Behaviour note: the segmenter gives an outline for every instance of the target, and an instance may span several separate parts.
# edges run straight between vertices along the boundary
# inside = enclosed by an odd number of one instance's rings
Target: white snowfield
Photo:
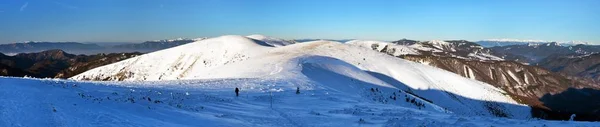
[[[349,94],[336,88],[349,86],[331,84],[310,90],[301,87],[300,95],[282,86],[300,86],[311,87],[305,81],[292,82],[288,80],[242,79],[192,80],[168,81],[112,82],[87,82],[66,80],[15,78],[0,77],[0,124],[3,127],[74,126],[113,126],[117,127],[130,126],[214,126],[237,127],[274,126],[278,127],[295,126],[387,126],[391,127],[404,126],[458,126],[462,127],[499,126],[524,127],[541,126],[557,127],[568,126],[598,126],[595,122],[550,121],[531,119],[513,119],[488,116],[469,116],[440,112],[427,105],[421,110],[413,104],[404,101],[404,94],[397,92],[397,102],[387,98],[391,91],[371,84],[355,85],[351,86],[376,87],[382,92],[363,91],[359,94]],[[233,91],[233,87],[241,87],[241,95],[237,98]],[[346,83],[353,82],[349,80],[338,80]],[[389,100],[385,104],[382,100]]]
[[[328,41],[317,41],[287,45],[273,45],[272,39],[266,39],[229,35],[204,40],[143,55],[116,63],[97,68],[76,76],[69,80],[52,80],[12,78],[0,78],[0,126],[545,126],[594,126],[595,123],[550,121],[531,119],[530,108],[515,102],[502,91],[487,84],[463,77],[440,69],[404,60],[355,45]],[[75,81],[87,79],[113,80],[108,82],[86,81]],[[236,87],[241,89],[241,95],[237,98],[233,92]]]

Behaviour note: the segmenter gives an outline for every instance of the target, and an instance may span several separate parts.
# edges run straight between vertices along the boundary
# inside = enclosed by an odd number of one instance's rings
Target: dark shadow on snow
[[[552,120],[569,120],[572,114],[577,114],[574,120],[579,121],[600,121],[600,90],[592,89],[588,88],[580,89],[570,88],[560,93],[552,95],[550,94],[545,94],[542,98],[538,99],[543,102],[545,107],[550,109],[542,108],[533,108],[532,113],[535,117]]]
[[[431,90],[433,89],[423,90],[413,89],[409,87],[405,84],[393,78],[383,74],[375,72],[371,72],[362,70],[364,72],[366,72],[372,76],[379,79],[404,91],[409,94],[413,95],[421,100],[429,102],[451,111],[454,110],[444,106],[442,105],[436,104],[436,101],[445,101],[446,104],[450,103],[455,104],[467,106],[465,107],[473,106],[469,104],[480,104],[486,108],[488,112],[477,112],[474,114],[478,115],[491,114],[495,116],[502,117],[513,117],[508,112],[504,112],[509,108],[527,108],[526,106],[510,104],[508,103],[484,101],[482,100],[476,100],[465,97],[449,92],[438,90]],[[360,84],[368,86],[370,85],[373,88],[385,89],[386,88],[379,85],[366,82],[350,77],[316,66],[312,65],[312,63],[303,63],[302,68],[302,73],[312,80],[321,83],[331,84],[348,83]],[[398,99],[388,99],[382,102],[393,101],[405,101],[404,95]],[[319,59],[328,59],[341,61],[341,60],[335,58],[320,56],[310,56],[313,57],[321,57]],[[334,88],[337,89],[351,89],[350,87],[346,87],[343,85],[326,85],[329,86],[342,87],[340,88]],[[385,97],[394,95],[391,92],[389,93],[383,93]],[[444,99],[452,99],[456,101],[447,101]],[[342,61],[341,64],[351,65]],[[453,109],[456,110],[465,110],[463,109]]]

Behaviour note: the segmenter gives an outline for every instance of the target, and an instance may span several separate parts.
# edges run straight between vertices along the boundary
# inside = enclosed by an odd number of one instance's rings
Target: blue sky
[[[189,38],[217,36],[227,34],[236,34],[241,35],[260,34],[288,39],[312,38],[394,40],[405,38],[421,40],[442,39],[463,39],[475,41],[483,39],[502,38],[561,41],[578,40],[600,44],[600,0],[342,0],[197,0],[1,0],[0,5],[0,43],[6,43],[32,40],[37,41],[115,42],[139,42],[147,40],[165,39],[181,37]]]

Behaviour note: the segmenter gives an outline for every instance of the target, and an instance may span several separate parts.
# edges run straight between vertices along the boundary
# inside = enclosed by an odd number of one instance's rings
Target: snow
[[[469,53],[467,56],[474,58],[477,60],[486,61],[504,61],[504,59],[497,56],[496,56],[486,53],[476,52],[478,53]]]
[[[374,41],[356,40],[352,40],[345,43],[358,46],[366,48],[376,48],[374,50],[381,52],[386,46],[392,45],[391,43],[379,41]],[[378,45],[375,47],[374,46],[374,45]]]
[[[378,41],[358,40],[353,40],[351,41],[346,42],[346,44],[354,45],[365,48],[371,48],[369,49],[377,48],[373,50],[375,50],[381,52],[391,52],[393,56],[410,55],[416,55],[420,54],[418,51],[410,47],[403,45],[391,44],[393,43]],[[386,51],[383,51],[384,48],[387,48]],[[375,45],[377,45],[376,47],[372,47]]]
[[[426,42],[426,43],[430,44],[436,48],[441,50],[446,49],[443,47],[447,47],[451,45],[449,44],[451,43],[440,40],[433,40]],[[452,51],[450,52],[454,52],[457,51],[453,48],[448,48]]]
[[[277,86],[295,85],[297,83],[279,80],[246,79],[198,80],[117,82],[87,82],[67,80],[17,78],[0,77],[0,126],[514,126],[519,127],[542,126],[597,126],[597,123],[589,122],[561,121],[550,121],[531,119],[512,119],[484,116],[467,116],[443,112],[433,109],[419,109],[403,101],[404,94],[398,93],[401,101],[391,104],[382,103],[361,97],[355,94],[349,94],[325,87],[316,89],[309,89],[301,88],[301,94],[295,94],[294,90],[284,90],[269,92],[268,88],[277,88]],[[241,87],[241,96],[235,97],[233,87]],[[380,93],[376,92],[362,92],[370,97],[377,98]],[[372,86],[363,87],[378,87],[380,91],[387,91],[386,87]],[[325,68],[316,64],[314,68]],[[315,73],[320,69],[310,70]]]
[[[68,80],[0,78],[0,126],[15,126],[349,126],[396,126],[400,125],[415,126],[425,125],[436,126],[540,126],[544,124],[575,124],[583,126],[594,124],[582,122],[568,122],[535,120],[530,117],[530,107],[519,104],[508,96],[503,91],[488,84],[463,77],[447,71],[394,57],[356,45],[330,41],[316,41],[280,46],[276,46],[269,42],[242,36],[229,35],[204,40],[150,53],[87,71]],[[241,88],[241,96],[236,98],[233,92],[235,88]],[[103,82],[91,81],[79,81],[85,79],[101,79],[112,80]],[[497,110],[508,118],[501,118],[489,108]],[[301,88],[301,94],[294,94],[297,88]],[[414,102],[407,101],[414,98]]]
[[[126,80],[171,80],[180,79],[197,73],[195,72],[204,72],[222,65],[230,64],[244,60],[263,51],[273,46],[264,42],[251,39],[242,36],[228,35],[190,43],[175,47],[150,53],[101,67],[90,70],[82,74],[72,77],[75,79],[82,79],[92,77],[101,79],[110,78],[110,80],[117,80],[121,78],[114,75],[127,76]]]
[[[511,78],[516,81],[517,81],[517,86],[519,86],[523,84],[516,75],[517,74],[515,74],[511,71],[509,69],[508,73]]]
[[[517,45],[525,45],[534,46],[542,44],[546,44],[550,43],[555,42],[564,46],[573,46],[581,44],[586,45],[590,45],[590,43],[589,42],[581,41],[555,41],[535,40],[530,40],[512,39],[487,39],[479,41],[477,43],[481,44],[484,46],[489,47],[498,46]]]
[[[277,38],[270,37],[262,35],[254,34],[256,35],[250,35],[245,37],[251,38],[257,40],[263,41],[271,45],[279,47],[280,46],[284,46],[289,45],[294,43],[294,42]]]
[[[509,97],[505,95],[503,91],[488,84],[465,78],[447,71],[401,59],[350,44],[330,41],[317,41],[301,43],[286,46],[276,47],[266,44],[258,44],[263,41],[258,41],[241,36],[222,36],[151,53],[94,69],[73,77],[72,79],[100,79],[134,81],[149,81],[185,79],[189,80],[208,79],[244,79],[287,80],[309,84],[308,86],[300,85],[300,87],[321,86],[325,84],[345,84],[328,81],[332,79],[345,78],[364,83],[372,84],[393,89],[414,91],[414,93],[435,102],[435,105],[446,108],[450,111],[459,114],[492,116],[484,102],[499,103],[500,107],[505,108],[510,117],[519,118],[527,118],[531,116],[520,112],[529,112],[529,108],[516,102]],[[327,72],[331,72],[341,76],[325,79],[313,76]],[[306,68],[314,66],[328,71],[306,74]],[[329,65],[313,64],[306,63],[318,63],[309,61],[318,61]],[[299,86],[288,86],[281,89],[293,89]],[[356,90],[349,93],[356,93]]]

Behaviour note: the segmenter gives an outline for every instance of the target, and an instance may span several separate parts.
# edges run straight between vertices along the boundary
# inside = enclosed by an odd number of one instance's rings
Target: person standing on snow
[[[236,87],[235,89],[236,97],[239,96],[239,88]]]

